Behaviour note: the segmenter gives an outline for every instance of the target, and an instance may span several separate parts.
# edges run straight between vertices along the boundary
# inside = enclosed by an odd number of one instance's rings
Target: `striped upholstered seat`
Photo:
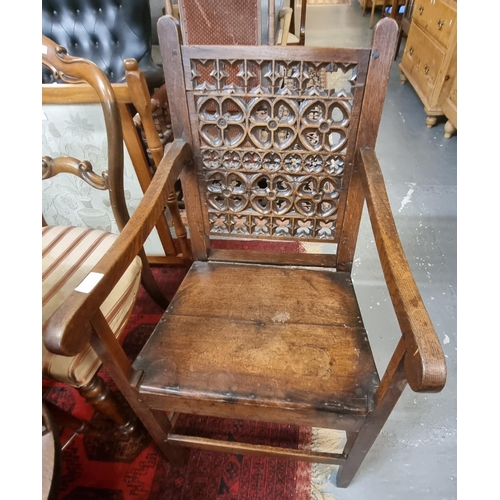
[[[59,226],[42,227],[42,321],[45,322],[57,308],[84,279],[115,240],[117,235],[93,229]],[[99,358],[90,346],[74,357],[55,355],[47,351],[42,341],[42,372],[44,377],[66,383],[75,387],[81,387],[89,382],[101,365]],[[116,337],[122,333],[134,304],[140,282],[142,264],[140,258],[136,257],[102,306],[101,309]]]

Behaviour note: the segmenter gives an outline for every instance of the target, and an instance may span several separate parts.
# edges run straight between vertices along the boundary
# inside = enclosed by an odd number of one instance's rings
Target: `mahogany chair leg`
[[[101,311],[99,309],[92,318],[91,323],[94,328],[90,342],[93,348],[99,356],[108,372],[137,417],[142,423],[168,461],[174,466],[183,466],[189,456],[189,449],[171,445],[167,443],[168,435],[172,428],[172,424],[164,411],[150,409],[144,402],[141,395],[132,380],[137,380],[137,373],[133,368],[110,328]]]
[[[115,423],[119,431],[125,434],[130,434],[136,429],[136,420],[135,415],[131,415],[119,402],[115,397],[101,378],[96,374],[87,384],[78,388],[79,393],[83,396],[88,403],[92,404],[97,411],[102,415]]]
[[[375,409],[368,415],[364,424],[359,433],[348,433],[348,440],[346,444],[346,448],[350,447],[350,450],[345,450],[347,457],[345,464],[340,466],[337,475],[337,487],[346,488],[351,482],[361,465],[366,455],[374,443],[405,388],[407,383],[404,371],[404,357],[406,350],[403,338],[401,339],[394,353],[382,380],[377,392]]]

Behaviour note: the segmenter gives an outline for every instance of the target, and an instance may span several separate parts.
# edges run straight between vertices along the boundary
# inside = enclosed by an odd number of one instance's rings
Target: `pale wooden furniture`
[[[443,112],[447,119],[447,121],[444,126],[445,133],[443,137],[449,138],[456,133],[457,129],[457,75],[456,70],[457,58],[456,60],[456,53],[453,61],[454,67],[451,71],[454,75],[453,79],[449,88],[449,92],[444,91],[445,97],[441,104]]]
[[[111,85],[102,70],[89,60],[69,56],[64,48],[42,35],[42,64],[68,84],[42,86],[43,101],[62,104],[69,102],[96,102],[101,104],[107,139],[107,170],[100,175],[95,172],[91,163],[70,156],[42,157],[42,179],[49,182],[57,176],[74,175],[85,185],[108,193],[115,220],[121,232],[120,236],[102,230],[66,225],[47,225],[42,215],[42,329],[50,322],[55,331],[69,329],[69,336],[77,335],[87,313],[75,322],[60,312],[74,304],[85,303],[86,297],[100,292],[99,311],[115,339],[120,337],[135,303],[137,292],[141,283],[154,300],[164,309],[168,306],[168,301],[154,280],[143,246],[148,233],[134,226],[134,217],[129,218],[123,185],[123,152],[124,124],[126,118],[131,129],[136,131],[131,118],[124,107],[132,92],[136,98],[143,93],[145,110],[151,104],[144,75],[139,71],[135,60],[126,60],[128,84]],[[106,417],[113,421],[122,432],[133,432],[136,420],[115,398],[98,373],[102,361],[86,340],[77,352],[61,354],[54,351],[46,341],[42,346],[42,377],[75,387],[84,398]],[[163,210],[172,193],[170,185],[165,187],[159,202],[147,212],[157,227],[159,219],[164,221]],[[157,136],[157,144],[149,142],[156,159],[163,156],[163,148]],[[116,241],[128,240],[128,247],[115,252]],[[187,256],[175,254],[177,264],[185,262],[191,257],[189,251]],[[149,114],[150,122],[145,128],[147,134],[157,132]],[[154,181],[148,176],[144,196],[148,198],[149,188]],[[134,99],[138,107],[142,108],[141,99]]]
[[[287,43],[289,45],[298,45],[303,46],[305,43],[305,27],[307,12],[307,0],[290,0],[289,5],[292,9],[291,24],[291,31],[289,34],[289,39]],[[300,15],[298,30],[296,32],[296,24],[295,19],[296,11],[299,10],[298,6],[300,2]]]
[[[371,8],[372,6],[372,0],[357,0],[359,3],[362,10],[363,16],[366,14],[367,9]]]
[[[107,282],[85,296],[75,296],[60,313],[58,318],[79,331],[49,321],[44,327],[44,342],[58,354],[75,354],[90,340],[114,381],[171,464],[183,464],[189,446],[234,453],[245,453],[340,465],[337,486],[348,486],[408,383],[414,391],[439,392],[447,380],[444,353],[417,288],[397,234],[381,169],[374,150],[399,28],[393,19],[384,19],[374,28],[372,49],[261,46],[197,46],[181,45],[177,22],[167,15],[158,22],[159,40],[173,115],[174,142],[160,163],[151,186],[151,198],[146,196],[136,213],[134,235],[148,233],[155,223],[147,213],[148,205],[181,175],[189,224],[195,261],[164,315],[134,363],[130,363],[97,308],[109,289]],[[365,200],[369,212],[378,251],[402,335],[382,378],[378,373],[357,301],[351,276],[358,231]],[[348,435],[342,454],[222,441],[213,436],[196,436],[176,429],[177,415],[183,413],[341,429]],[[213,249],[210,242],[215,238],[327,242],[337,249],[334,253],[298,254]],[[130,244],[120,235],[115,248]]]
[[[400,29],[398,37],[398,41],[396,51],[395,60],[399,56],[400,48],[403,37],[407,38],[410,28],[413,10],[415,0],[406,0],[404,13],[400,22]]]
[[[426,123],[428,127],[434,126],[437,122],[438,117],[444,115],[442,104],[448,95],[456,73],[457,22],[456,24],[457,4],[455,0],[415,0],[411,24],[403,56],[400,65],[402,83],[409,81],[422,101],[427,118]]]
[[[371,0],[370,5],[371,3],[370,27],[371,30],[374,26],[375,8],[379,6],[383,8],[382,9],[381,18],[385,17],[384,14],[385,8],[388,6],[392,6],[396,5],[399,9],[399,6],[405,6],[405,0]],[[393,9],[390,17],[394,19],[397,17],[396,9]],[[363,14],[364,16],[364,9]]]
[[[293,10],[290,8],[281,9],[278,15],[279,21],[279,25],[276,43],[278,45],[286,46],[287,45],[300,45],[300,39],[290,32],[290,29],[292,20]]]

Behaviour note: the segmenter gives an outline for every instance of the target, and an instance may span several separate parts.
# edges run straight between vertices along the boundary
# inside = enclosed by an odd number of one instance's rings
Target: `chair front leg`
[[[130,434],[135,430],[137,421],[136,417],[121,404],[101,378],[97,374],[86,384],[78,388],[79,392],[85,399],[89,403],[102,415],[116,425],[119,431],[125,434]]]
[[[348,444],[353,446],[350,450],[346,450],[347,456],[345,464],[340,466],[337,475],[337,487],[346,488],[351,482],[358,470],[366,455],[374,443],[405,388],[407,384],[404,369],[404,359],[406,351],[406,347],[403,338],[401,338],[394,352],[391,360],[387,368],[376,394],[376,405],[372,412],[368,414],[365,422],[357,435],[348,436]]]

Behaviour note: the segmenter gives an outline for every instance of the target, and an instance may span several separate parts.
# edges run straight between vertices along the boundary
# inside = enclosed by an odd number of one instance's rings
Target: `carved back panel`
[[[209,234],[231,237],[254,237],[337,241],[345,204],[367,63],[366,53],[362,51],[345,51],[333,58],[329,51],[302,50],[293,57],[259,60],[249,58],[250,52],[227,47],[223,50],[214,47],[212,54],[218,53],[223,57],[202,58],[195,47],[185,46],[183,50],[187,91],[197,166],[207,204]]]
[[[377,50],[364,49],[262,46],[179,46],[174,22],[166,18],[159,23],[160,42],[170,101],[176,108],[178,122],[173,134],[189,141],[193,145],[194,163],[190,178],[196,177],[201,203],[195,204],[201,215],[189,222],[202,223],[208,239],[215,237],[246,239],[295,240],[338,243],[344,240],[343,227],[356,149],[364,145],[372,148],[375,143],[392,55],[392,47],[384,51],[384,37],[393,35],[391,29],[379,28]],[[349,223],[354,228],[348,239],[355,242],[362,204],[360,185],[357,181]],[[380,58],[369,84],[371,94],[359,141],[358,130],[370,61]],[[209,241],[201,244],[210,256]],[[349,249],[348,260],[353,258]]]

